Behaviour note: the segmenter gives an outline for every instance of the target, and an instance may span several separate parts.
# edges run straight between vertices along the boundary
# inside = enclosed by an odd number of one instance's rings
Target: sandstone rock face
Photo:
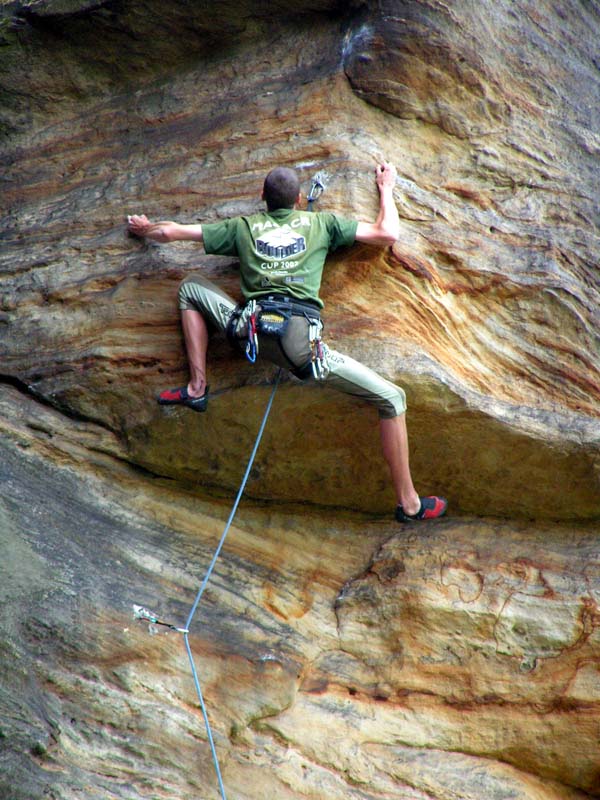
[[[123,225],[126,213],[200,222],[257,210],[263,176],[275,162],[298,167],[305,191],[317,169],[332,176],[319,206],[368,220],[378,212],[373,167],[383,157],[398,164],[396,199],[403,231],[394,248],[355,247],[330,258],[322,285],[328,341],[407,389],[413,475],[420,492],[444,491],[453,514],[443,523],[407,530],[383,520],[394,504],[372,410],[334,392],[284,379],[241,508],[192,632],[229,798],[564,800],[600,795],[598,747],[600,689],[598,520],[600,516],[599,175],[600,13],[593,3],[425,2],[340,3],[329,1],[201,4],[17,0],[0,5],[0,130],[2,134],[0,368],[2,594],[0,796],[8,798],[217,798],[214,771],[180,634],[132,622],[131,605],[138,601],[182,623],[223,528],[268,398],[275,370],[236,359],[222,340],[212,342],[209,414],[157,407],[154,393],[187,380],[175,296],[180,279],[198,269],[237,297],[237,264],[187,244],[160,246],[128,238]]]
[[[243,505],[192,626],[191,640],[210,716],[229,798],[469,799],[578,800],[598,794],[599,619],[600,581],[596,526],[451,518],[416,530],[355,516]],[[178,627],[184,623],[228,514],[229,506],[139,475],[124,464],[115,438],[87,423],[75,423],[21,398],[13,388],[3,392],[2,541],[7,557],[2,564],[2,798],[218,798],[216,780],[181,635],[170,630],[133,622],[132,604],[144,604]]]

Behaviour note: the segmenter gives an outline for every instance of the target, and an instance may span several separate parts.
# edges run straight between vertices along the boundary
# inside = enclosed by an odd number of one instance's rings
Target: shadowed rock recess
[[[369,220],[378,212],[373,167],[383,157],[396,163],[401,236],[392,248],[355,247],[331,257],[323,281],[327,340],[406,388],[413,475],[420,493],[443,492],[451,504],[446,520],[410,527],[391,521],[394,499],[380,452],[376,412],[351,399],[286,377],[279,390],[247,491],[190,632],[229,800],[577,800],[600,796],[600,354],[599,342],[600,3],[591,1],[421,0],[250,2],[3,0],[0,4],[0,108],[2,240],[0,251],[0,800],[212,800],[220,797],[204,726],[180,633],[133,620],[133,603],[144,605],[181,627],[225,524],[271,389],[275,370],[233,356],[224,340],[213,341],[208,414],[156,405],[156,392],[187,380],[176,302],[178,281],[197,269],[236,295],[237,265],[190,244],[154,245],[125,235],[125,214],[207,222],[258,209],[263,176],[274,163],[298,168],[305,192],[317,169],[332,176],[319,208]]]

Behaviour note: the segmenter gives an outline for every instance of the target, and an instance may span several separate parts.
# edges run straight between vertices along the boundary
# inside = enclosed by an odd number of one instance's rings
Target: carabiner
[[[252,300],[248,305],[249,316],[247,318],[248,341],[246,347],[246,356],[250,363],[254,364],[256,360],[259,348],[256,324],[256,301]]]

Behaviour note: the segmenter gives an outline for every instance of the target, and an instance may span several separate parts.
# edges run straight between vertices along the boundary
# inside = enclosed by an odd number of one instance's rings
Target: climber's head
[[[299,199],[300,193],[300,182],[297,174],[293,169],[286,167],[276,167],[268,173],[265,180],[262,197],[266,202],[268,210],[272,211],[283,208],[293,208]]]

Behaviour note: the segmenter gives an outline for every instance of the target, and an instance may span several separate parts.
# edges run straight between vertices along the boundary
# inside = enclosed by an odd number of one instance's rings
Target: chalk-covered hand
[[[376,171],[376,178],[377,184],[380,190],[384,187],[389,187],[393,188],[395,184],[397,176],[397,172],[396,168],[392,163],[384,162],[377,166]]]

